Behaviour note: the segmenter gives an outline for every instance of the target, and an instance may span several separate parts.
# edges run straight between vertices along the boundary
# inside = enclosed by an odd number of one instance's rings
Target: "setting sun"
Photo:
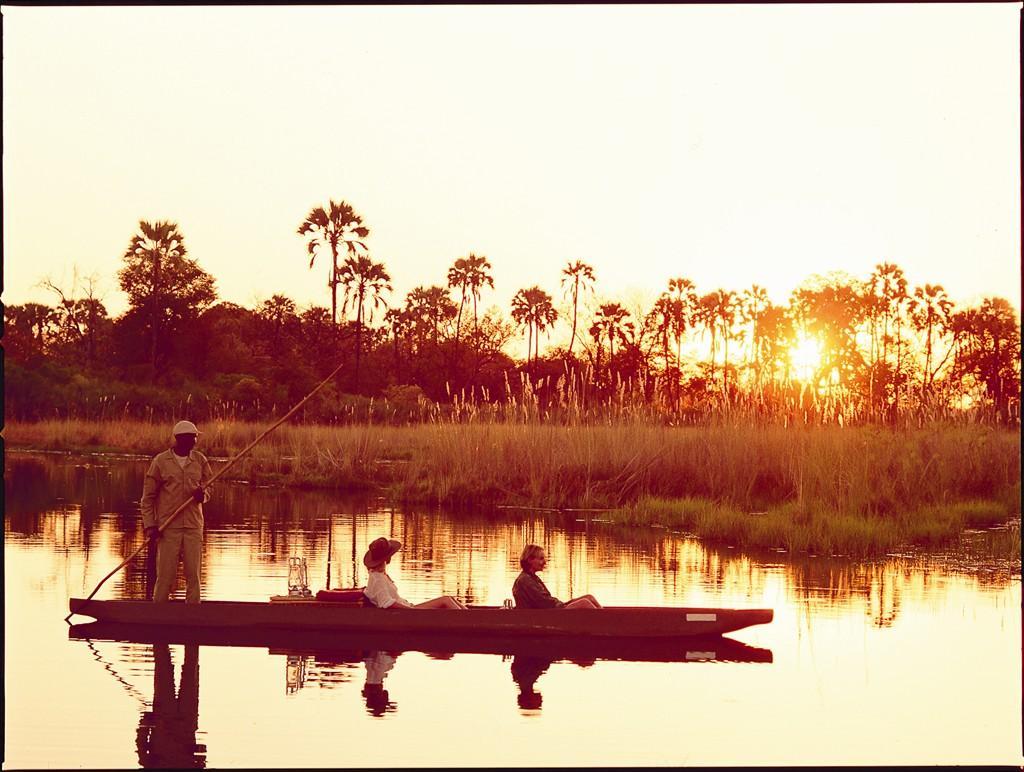
[[[821,345],[819,340],[815,338],[801,335],[790,348],[789,352],[790,360],[796,372],[796,378],[801,381],[809,380],[819,368],[821,364]]]

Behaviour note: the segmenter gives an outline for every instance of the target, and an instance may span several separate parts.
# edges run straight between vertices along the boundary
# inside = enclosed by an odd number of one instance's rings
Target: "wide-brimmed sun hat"
[[[401,543],[396,540],[390,540],[384,537],[379,537],[371,543],[363,559],[364,565],[368,568],[374,568],[387,562],[401,547]]]

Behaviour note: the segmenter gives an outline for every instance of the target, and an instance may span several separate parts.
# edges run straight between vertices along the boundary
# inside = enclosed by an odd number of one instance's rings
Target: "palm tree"
[[[696,310],[696,318],[710,334],[711,340],[710,372],[709,381],[714,382],[717,329],[718,325],[717,312],[717,298],[715,293],[708,293],[700,298]]]
[[[392,290],[390,278],[382,263],[375,262],[367,256],[348,257],[339,269],[336,282],[344,285],[343,314],[347,309],[351,301],[356,308],[356,344],[355,389],[358,393],[361,349],[361,334],[364,316],[364,306],[368,300],[372,300],[372,306],[369,310],[368,319],[372,321],[373,311],[383,303],[382,292]]]
[[[737,314],[736,293],[732,291],[717,290],[714,294],[716,303],[715,308],[715,316],[721,327],[722,337],[724,346],[723,365],[723,391],[728,399],[728,344],[732,334],[732,329],[735,324]]]
[[[328,285],[331,291],[332,303],[332,322],[337,325],[337,286],[339,279],[338,252],[340,243],[345,245],[349,256],[355,256],[357,246],[365,251],[367,246],[360,240],[366,238],[369,232],[368,228],[362,225],[362,219],[346,201],[335,202],[331,199],[327,211],[322,207],[314,207],[297,230],[299,235],[312,234],[307,244],[307,250],[310,256],[310,269],[312,269],[319,249],[325,245],[331,247],[332,263],[329,275]]]
[[[534,364],[539,358],[539,341],[540,333],[550,327],[557,320],[558,314],[553,305],[551,296],[537,286],[526,289],[521,289],[513,298],[511,304],[511,315],[518,324],[527,328],[528,336],[528,346],[527,369],[530,364],[530,348],[532,343],[534,350]]]
[[[149,277],[147,282],[149,286],[148,301],[150,316],[150,364],[154,377],[157,369],[157,356],[164,306],[164,297],[167,280],[164,275],[168,262],[179,260],[185,256],[187,252],[176,223],[165,221],[149,222],[140,220],[138,233],[134,234],[124,255],[125,260],[143,260],[148,263]]]
[[[651,322],[658,341],[661,345],[663,356],[666,382],[669,374],[669,339],[673,326],[673,320],[676,315],[674,306],[678,302],[667,293],[663,293],[655,302],[647,318]]]
[[[270,349],[276,355],[280,353],[282,335],[288,327],[293,327],[300,323],[295,302],[286,296],[276,294],[263,303],[256,311],[257,316],[266,324],[270,331],[269,340]]]
[[[883,263],[876,266],[868,281],[869,290],[870,294],[878,298],[880,310],[883,320],[882,343],[883,352],[882,357],[884,363],[888,361],[888,346],[892,341],[889,328],[890,323],[895,316],[898,324],[898,314],[902,301],[907,298],[907,283],[902,270],[897,265],[890,263]]]
[[[468,294],[473,298],[474,329],[477,325],[477,306],[481,288],[485,285],[494,288],[493,279],[487,272],[491,265],[486,257],[480,256],[470,253],[467,257],[457,259],[448,272],[448,287],[453,288],[460,288],[461,297],[458,309],[456,329],[456,343],[460,337],[461,318],[464,305]]]
[[[598,344],[598,360],[600,356],[601,342],[602,337],[607,337],[609,344],[609,372],[610,372],[614,354],[614,344],[616,339],[623,341],[625,337],[625,331],[633,329],[633,323],[627,319],[630,313],[618,303],[605,303],[600,306],[591,326],[588,331]]]
[[[882,340],[882,363],[887,369],[889,345],[895,342],[897,353],[893,382],[893,410],[898,413],[899,407],[899,383],[902,364],[902,309],[908,299],[907,282],[902,270],[895,264],[886,262],[877,265],[868,280],[869,293],[877,298],[883,321]],[[895,329],[895,341],[890,333],[890,322],[893,322]]]
[[[774,382],[777,363],[783,362],[784,370],[784,380],[787,384],[790,379],[790,360],[786,354],[789,350],[794,334],[793,319],[789,309],[770,304],[762,312],[758,321],[758,360],[767,363],[769,380]]]
[[[950,327],[952,303],[941,285],[926,284],[925,286],[916,288],[910,301],[910,312],[913,325],[920,332],[925,331],[926,351],[924,377],[922,381],[922,390],[926,395],[930,390],[935,373],[931,372],[933,331],[936,327],[944,331]]]
[[[405,310],[411,323],[419,333],[419,337],[427,337],[423,333],[424,327],[430,330],[435,347],[440,344],[440,328],[443,323],[455,317],[456,313],[456,306],[449,296],[447,287],[434,285],[429,287],[416,287],[406,295]]]
[[[681,345],[682,337],[687,329],[692,325],[693,319],[698,303],[694,283],[686,278],[677,277],[669,280],[668,285],[668,292],[674,295],[672,332],[675,337],[677,360],[681,364]]]
[[[958,378],[962,380],[968,374],[983,386],[1003,420],[1009,419],[1009,402],[1011,398],[1020,399],[1020,362],[1021,342],[1020,323],[1017,313],[1006,299],[989,297],[984,299],[979,307],[968,309],[955,315],[953,324],[960,342],[955,365]]]
[[[578,310],[578,303],[580,291],[592,290],[595,279],[592,266],[578,260],[567,264],[562,272],[563,278],[561,283],[566,289],[566,295],[571,296],[573,305],[573,317],[571,337],[568,352],[571,358],[576,333]]]
[[[478,304],[482,287],[486,285],[493,289],[494,285],[493,278],[488,272],[492,267],[487,258],[471,254],[466,258],[467,264],[467,284],[473,300],[474,322],[474,331],[478,326]]]
[[[401,347],[400,349],[401,338],[407,335],[412,327],[412,321],[408,312],[404,309],[400,309],[392,308],[387,311],[384,318],[384,322],[389,328],[393,337],[395,361],[395,376],[401,383]]]
[[[764,289],[755,283],[750,289],[744,291],[740,301],[740,315],[743,320],[750,323],[751,327],[750,349],[748,362],[756,362],[760,365],[760,340],[762,333],[760,321],[763,314],[771,304]],[[756,369],[755,383],[760,386],[760,368],[759,365]]]
[[[466,258],[458,258],[448,272],[447,276],[449,288],[459,288],[461,296],[458,308],[455,339],[457,344],[460,338],[461,318],[468,290],[468,266]]]

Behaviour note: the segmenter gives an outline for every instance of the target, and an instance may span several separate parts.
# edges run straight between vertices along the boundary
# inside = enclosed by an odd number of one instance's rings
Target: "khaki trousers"
[[[203,538],[202,529],[186,528],[173,529],[169,528],[162,533],[157,544],[157,563],[156,580],[153,595],[153,601],[158,602],[167,601],[172,587],[176,584],[179,556],[183,557],[186,586],[186,603],[200,603],[200,574]]]

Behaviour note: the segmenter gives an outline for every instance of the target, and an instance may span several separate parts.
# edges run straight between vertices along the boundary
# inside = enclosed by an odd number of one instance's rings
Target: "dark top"
[[[564,607],[565,603],[552,596],[540,578],[535,574],[523,570],[515,581],[512,592],[516,603],[516,608],[537,609]]]

